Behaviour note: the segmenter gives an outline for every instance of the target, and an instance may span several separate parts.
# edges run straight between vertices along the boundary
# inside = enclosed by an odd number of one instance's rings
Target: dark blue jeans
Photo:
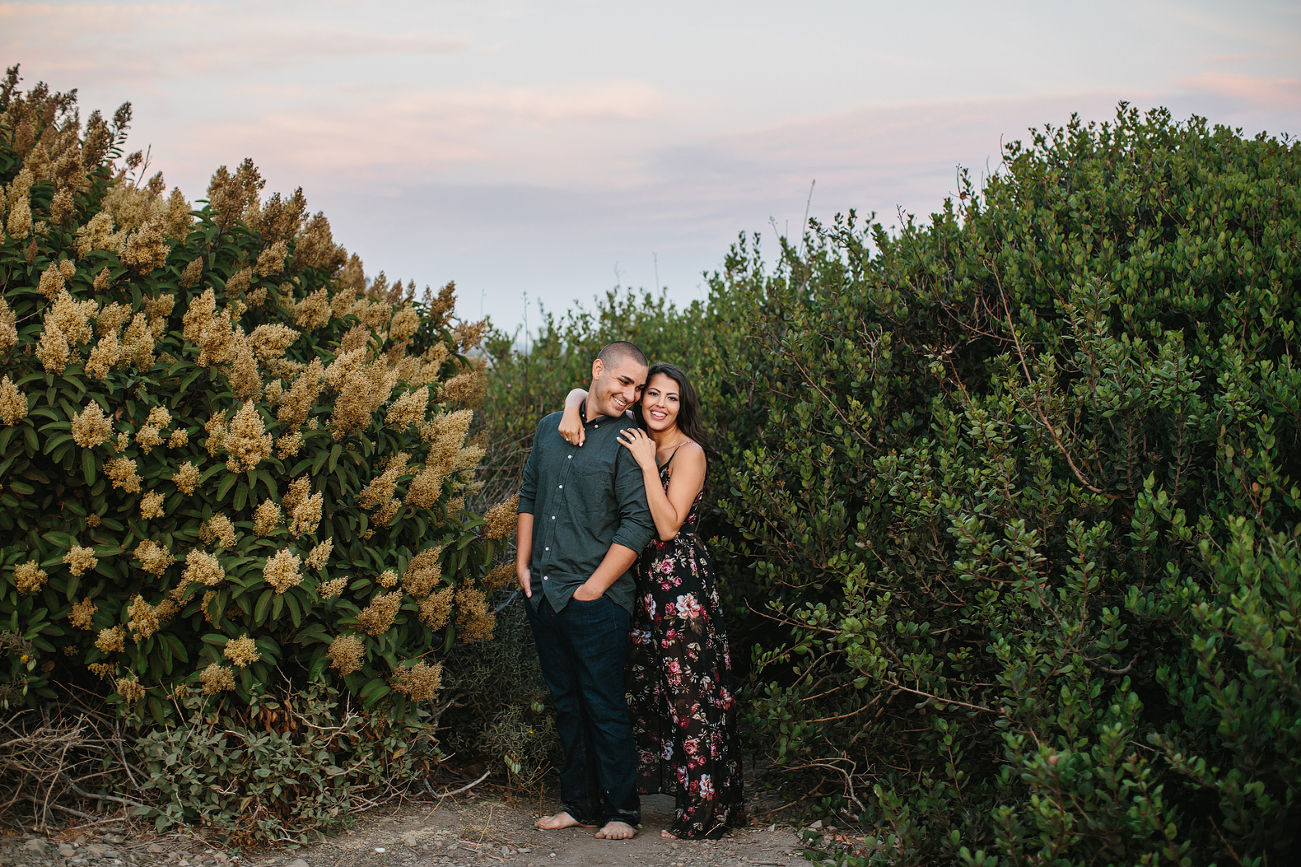
[[[558,613],[540,593],[524,603],[536,642],[541,668],[553,699],[564,758],[560,774],[563,808],[581,824],[604,824],[615,819],[636,826],[640,821],[640,806],[636,786],[636,752],[625,695],[624,666],[630,626],[630,614],[606,597],[586,602],[573,599]]]

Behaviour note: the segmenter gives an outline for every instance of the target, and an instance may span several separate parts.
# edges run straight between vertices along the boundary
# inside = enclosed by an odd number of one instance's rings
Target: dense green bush
[[[981,191],[968,184],[928,222],[907,221],[898,234],[851,214],[765,256],[756,237],[742,237],[711,281],[709,302],[678,312],[630,295],[610,297],[596,316],[547,324],[535,356],[496,364],[493,395],[529,395],[527,423],[557,404],[603,340],[632,335],[657,358],[679,361],[699,383],[718,454],[711,467],[709,531],[732,613],[738,667],[751,666],[747,731],[815,810],[865,830],[866,842],[840,854],[849,863],[936,864],[1280,863],[1295,854],[1301,725],[1298,546],[1300,374],[1293,359],[1300,302],[1301,166],[1295,144],[1122,107],[1113,124],[1051,127],[1007,148],[1003,165]]]
[[[821,775],[822,805],[870,828],[861,863],[1266,863],[1295,853],[1301,745],[1297,569],[1299,375],[1293,359],[1301,269],[1301,156],[1293,144],[1122,108],[1113,125],[1069,124],[1008,146],[1002,168],[979,193],[969,185],[926,225],[909,221],[896,236],[852,217],[815,230],[805,253],[784,246],[777,270],[764,274],[753,251],[738,246],[711,297],[748,298],[757,323],[727,372],[755,396],[721,426],[747,436],[720,513],[733,529],[724,563],[736,590],[792,627],[787,643],[760,648],[750,724],[790,772]]]
[[[141,154],[120,157],[131,109],[124,105],[109,123],[96,111],[82,128],[72,95],[19,91],[16,67],[0,88],[0,613],[3,701],[10,705],[78,687],[108,696],[129,720],[144,726],[198,724],[186,696],[202,692],[209,713],[240,714],[252,703],[285,702],[309,684],[326,684],[374,715],[366,724],[400,723],[438,694],[442,655],[458,640],[481,641],[492,634],[489,594],[512,570],[490,568],[513,524],[513,505],[479,516],[464,507],[483,449],[467,443],[467,431],[483,393],[482,365],[467,358],[486,325],[454,322],[452,288],[415,300],[415,286],[364,277],[361,261],[334,243],[324,215],[308,216],[302,192],[262,199],[262,180],[251,162],[214,174],[204,206],[195,211],[177,189],[166,195],[161,173],[145,181]]]

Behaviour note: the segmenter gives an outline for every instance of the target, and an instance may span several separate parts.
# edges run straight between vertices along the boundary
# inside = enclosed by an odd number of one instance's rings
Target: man
[[[538,427],[520,493],[517,522],[517,576],[537,646],[542,672],[552,695],[564,757],[560,774],[563,811],[535,823],[543,829],[601,825],[597,838],[631,839],[641,819],[636,785],[636,753],[624,691],[624,664],[634,598],[634,580],[630,570],[636,557],[655,533],[641,472],[630,452],[619,443],[619,433],[635,424],[623,414],[638,400],[649,370],[644,354],[632,343],[618,342],[607,345],[593,362],[589,396],[581,409],[586,440],[582,448],[565,442],[558,430],[561,412],[546,416]]]

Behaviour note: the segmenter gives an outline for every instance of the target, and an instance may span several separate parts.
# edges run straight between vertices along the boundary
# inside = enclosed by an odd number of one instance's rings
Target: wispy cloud
[[[1266,106],[1289,109],[1301,109],[1301,78],[1271,78],[1241,73],[1206,72],[1183,80],[1180,84],[1185,87]]]
[[[406,172],[408,180],[428,177],[461,165],[494,163],[504,176],[537,170],[540,177],[578,177],[593,172],[593,143],[583,141],[584,133],[614,127],[610,134],[622,140],[626,124],[652,121],[668,110],[671,101],[656,88],[636,81],[510,88],[491,85],[470,89],[425,90],[391,93],[378,99],[344,98],[329,105],[318,99],[297,99],[295,87],[272,88],[266,93],[287,104],[248,118],[200,122],[175,144],[187,151],[267,154],[273,159],[291,159],[303,170],[320,175],[347,170],[364,172],[369,179],[386,169]]]

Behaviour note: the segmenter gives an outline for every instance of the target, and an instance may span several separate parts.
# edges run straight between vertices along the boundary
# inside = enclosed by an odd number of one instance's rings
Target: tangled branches
[[[96,818],[86,811],[88,801],[104,806],[145,806],[135,801],[93,791],[104,787],[100,781],[123,772],[130,778],[131,769],[125,758],[120,729],[107,718],[82,709],[54,708],[43,714],[30,710],[20,711],[7,720],[0,720],[0,817],[19,823],[28,822],[40,831],[49,828],[54,812],[89,819]]]

